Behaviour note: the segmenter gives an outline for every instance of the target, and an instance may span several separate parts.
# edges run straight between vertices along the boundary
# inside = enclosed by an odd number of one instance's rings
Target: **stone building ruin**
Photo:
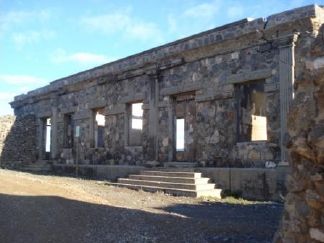
[[[322,6],[312,5],[261,18],[251,20],[245,19],[213,29],[170,43],[82,72],[51,82],[49,85],[16,97],[12,103],[16,118],[11,135],[16,136],[18,145],[13,150],[9,145],[2,150],[1,162],[2,166],[20,166],[38,161],[42,163],[52,162],[56,165],[88,165],[133,166],[132,168],[148,166],[163,166],[171,162],[191,163],[200,168],[264,168],[266,163],[273,166],[286,165],[290,155],[286,148],[289,138],[287,131],[288,113],[292,102],[296,97],[296,77],[302,76],[309,65],[321,67],[323,59],[312,63],[308,60],[313,53],[312,44],[321,39],[320,32],[324,19],[324,10]],[[279,190],[268,185],[277,180],[276,172],[263,172],[255,180],[248,176],[244,191],[259,184],[258,179],[273,193]]]

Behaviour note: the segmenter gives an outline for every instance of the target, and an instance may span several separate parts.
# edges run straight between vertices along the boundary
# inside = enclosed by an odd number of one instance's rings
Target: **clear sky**
[[[312,4],[317,2],[306,0],[201,0],[114,0],[0,0],[0,115],[13,113],[8,103],[16,95],[43,86],[56,79],[81,71],[181,38],[247,17],[266,17],[274,13],[306,5]],[[322,0],[318,0],[317,4],[324,4]]]

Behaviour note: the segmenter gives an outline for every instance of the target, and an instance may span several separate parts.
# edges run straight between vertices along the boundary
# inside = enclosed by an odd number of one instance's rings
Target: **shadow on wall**
[[[0,194],[0,239],[1,243],[18,242],[28,243],[33,242],[101,242],[243,242],[270,242],[273,234],[277,226],[281,211],[281,207],[276,204],[250,205],[234,205],[219,203],[205,203],[194,205],[176,205],[163,209],[161,213],[157,213],[90,203],[52,196],[23,196]]]
[[[0,117],[0,153],[1,151],[0,160],[0,166],[7,168],[18,168],[25,164],[33,163],[37,161],[36,133],[36,119],[34,115],[29,115],[22,117],[6,116]]]

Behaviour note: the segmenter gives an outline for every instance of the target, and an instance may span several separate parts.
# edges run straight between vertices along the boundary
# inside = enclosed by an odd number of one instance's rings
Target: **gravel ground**
[[[169,196],[162,193],[151,193],[107,186],[104,182],[78,179],[65,177],[37,175],[0,169],[0,243],[7,243],[70,242],[183,242],[236,242],[241,243],[270,242],[278,226],[283,205],[271,202],[252,202],[230,199],[220,201]]]

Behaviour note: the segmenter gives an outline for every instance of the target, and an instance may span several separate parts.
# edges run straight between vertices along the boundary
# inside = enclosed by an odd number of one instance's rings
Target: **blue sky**
[[[265,17],[269,15],[293,8],[315,3],[314,1],[302,0],[261,0],[257,1],[215,0],[140,0],[136,1],[83,0],[0,0],[0,115],[12,113],[8,102],[12,100],[14,96],[45,85],[54,80],[160,45],[181,38],[247,17]],[[320,0],[317,4],[324,4]]]

